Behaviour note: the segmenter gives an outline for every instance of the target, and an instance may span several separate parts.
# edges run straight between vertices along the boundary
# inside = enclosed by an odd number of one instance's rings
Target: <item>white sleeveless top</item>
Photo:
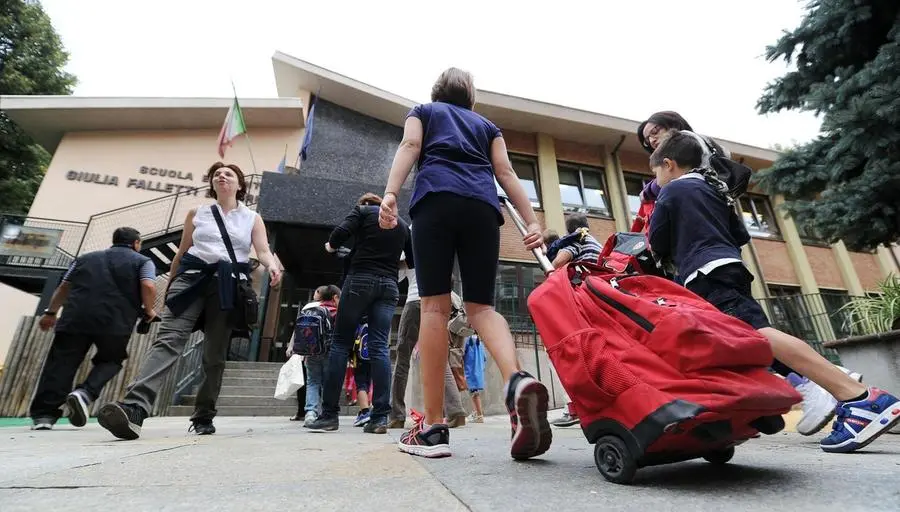
[[[186,252],[210,264],[216,263],[221,260],[230,261],[230,257],[223,241],[211,208],[218,208],[232,243],[236,258],[239,263],[245,263],[249,261],[252,229],[258,214],[247,207],[242,202],[238,202],[238,206],[227,213],[222,212],[221,208],[217,203],[207,206],[198,207],[193,220],[194,229],[192,238],[193,244]]]

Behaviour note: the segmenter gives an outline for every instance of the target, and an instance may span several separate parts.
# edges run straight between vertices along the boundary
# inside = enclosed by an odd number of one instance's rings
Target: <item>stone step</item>
[[[259,362],[237,361],[226,361],[226,370],[231,369],[260,370],[269,370],[273,369],[277,372],[282,367],[284,363],[270,362]]]
[[[289,403],[296,404],[296,398],[293,397],[288,400],[280,400],[273,398],[270,394],[268,397],[262,396],[232,396],[220,395],[216,405],[217,407],[222,406],[260,406],[277,407]],[[185,405],[194,406],[196,399],[196,395],[187,395],[182,397],[181,405]]]
[[[270,397],[274,396],[275,386],[275,382],[270,385],[262,385],[240,386],[223,385],[220,392],[220,397],[229,396],[247,396]]]
[[[274,407],[268,406],[221,406],[217,405],[217,413],[219,417],[236,416],[255,416],[268,417],[277,416],[292,417],[297,411],[296,403],[290,404],[287,400],[279,406]],[[190,417],[195,409],[192,405],[182,405],[180,406],[170,406],[167,412],[167,416]],[[347,406],[342,406],[340,414],[343,416],[357,416],[359,409],[355,406],[351,407]]]
[[[277,369],[269,370],[257,370],[235,369],[226,369],[223,375],[223,378],[227,377],[230,378],[273,378],[277,379],[279,372]]]
[[[277,383],[277,377],[265,378],[255,378],[229,377],[226,373],[223,377],[223,387],[228,386],[253,387],[270,387],[273,391]]]

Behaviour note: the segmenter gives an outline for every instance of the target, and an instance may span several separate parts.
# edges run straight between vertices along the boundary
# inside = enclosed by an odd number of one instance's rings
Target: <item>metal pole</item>
[[[509,212],[512,219],[521,234],[524,236],[528,233],[526,224],[519,213],[506,196],[502,195],[501,194],[500,199]],[[542,269],[546,274],[555,269],[552,264],[544,254],[540,247],[531,250],[534,256]]]

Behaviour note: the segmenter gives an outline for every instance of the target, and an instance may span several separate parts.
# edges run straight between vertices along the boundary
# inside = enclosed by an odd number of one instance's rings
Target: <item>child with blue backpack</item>
[[[303,356],[306,376],[306,391],[304,425],[308,425],[317,419],[320,412],[322,391],[327,363],[327,356],[340,296],[340,289],[334,285],[319,286],[314,292],[313,301],[303,306],[298,313],[295,329],[287,348],[286,354],[289,358],[294,352]],[[299,414],[295,418],[299,420]]]
[[[672,260],[677,270],[677,281],[725,313],[745,321],[769,341],[774,357],[822,387],[837,399],[836,417],[831,434],[819,443],[823,451],[843,453],[859,450],[900,422],[900,400],[883,390],[863,385],[820,355],[806,342],[772,327],[759,303],[751,295],[752,274],[742,264],[740,248],[751,240],[748,231],[734,208],[733,201],[727,194],[728,187],[709,173],[703,164],[704,150],[695,134],[685,131],[675,131],[651,154],[650,163],[661,189],[650,223],[649,239],[654,251],[662,258]]]

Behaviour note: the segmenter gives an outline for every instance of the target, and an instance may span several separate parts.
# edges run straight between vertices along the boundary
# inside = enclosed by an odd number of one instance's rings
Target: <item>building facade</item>
[[[333,226],[341,221],[364,192],[382,192],[405,118],[415,102],[278,52],[272,58],[279,99],[241,100],[251,139],[240,139],[225,157],[252,175],[251,200],[266,222],[272,246],[286,270],[284,285],[272,291],[258,278],[263,303],[264,325],[239,356],[253,360],[280,360],[298,306],[307,301],[316,286],[340,281],[342,262],[321,250]],[[6,113],[54,156],[25,224],[40,226],[73,223],[78,227],[64,230],[55,267],[46,262],[22,270],[23,262],[7,261],[0,271],[1,280],[46,299],[67,257],[105,247],[115,226],[132,225],[151,239],[148,249],[163,274],[180,235],[180,223],[190,207],[210,201],[193,188],[202,187],[205,169],[216,160],[215,139],[231,100],[150,100],[20,97],[3,99]],[[502,129],[516,171],[544,225],[564,233],[565,215],[578,211],[588,215],[592,233],[601,241],[616,231],[627,231],[639,204],[637,195],[650,176],[647,156],[635,137],[638,122],[487,91],[478,91],[476,109]],[[753,290],[776,324],[804,338],[820,341],[846,334],[846,326],[834,312],[851,297],[877,291],[877,282],[897,270],[897,253],[883,248],[874,253],[851,252],[841,243],[828,245],[811,237],[778,209],[782,199],[751,190],[739,203],[753,241],[744,250],[744,261],[756,278]],[[501,263],[497,278],[497,307],[527,339],[532,328],[525,306],[526,294],[544,279],[530,254],[521,247],[521,238],[511,221],[502,227]],[[767,168],[778,155],[774,151],[717,139],[735,158],[755,170]],[[25,287],[15,273],[45,274],[45,285]],[[306,159],[292,165],[305,135],[310,141]],[[286,153],[291,169],[284,173],[271,172]],[[407,205],[412,179],[401,192],[400,205]]]

